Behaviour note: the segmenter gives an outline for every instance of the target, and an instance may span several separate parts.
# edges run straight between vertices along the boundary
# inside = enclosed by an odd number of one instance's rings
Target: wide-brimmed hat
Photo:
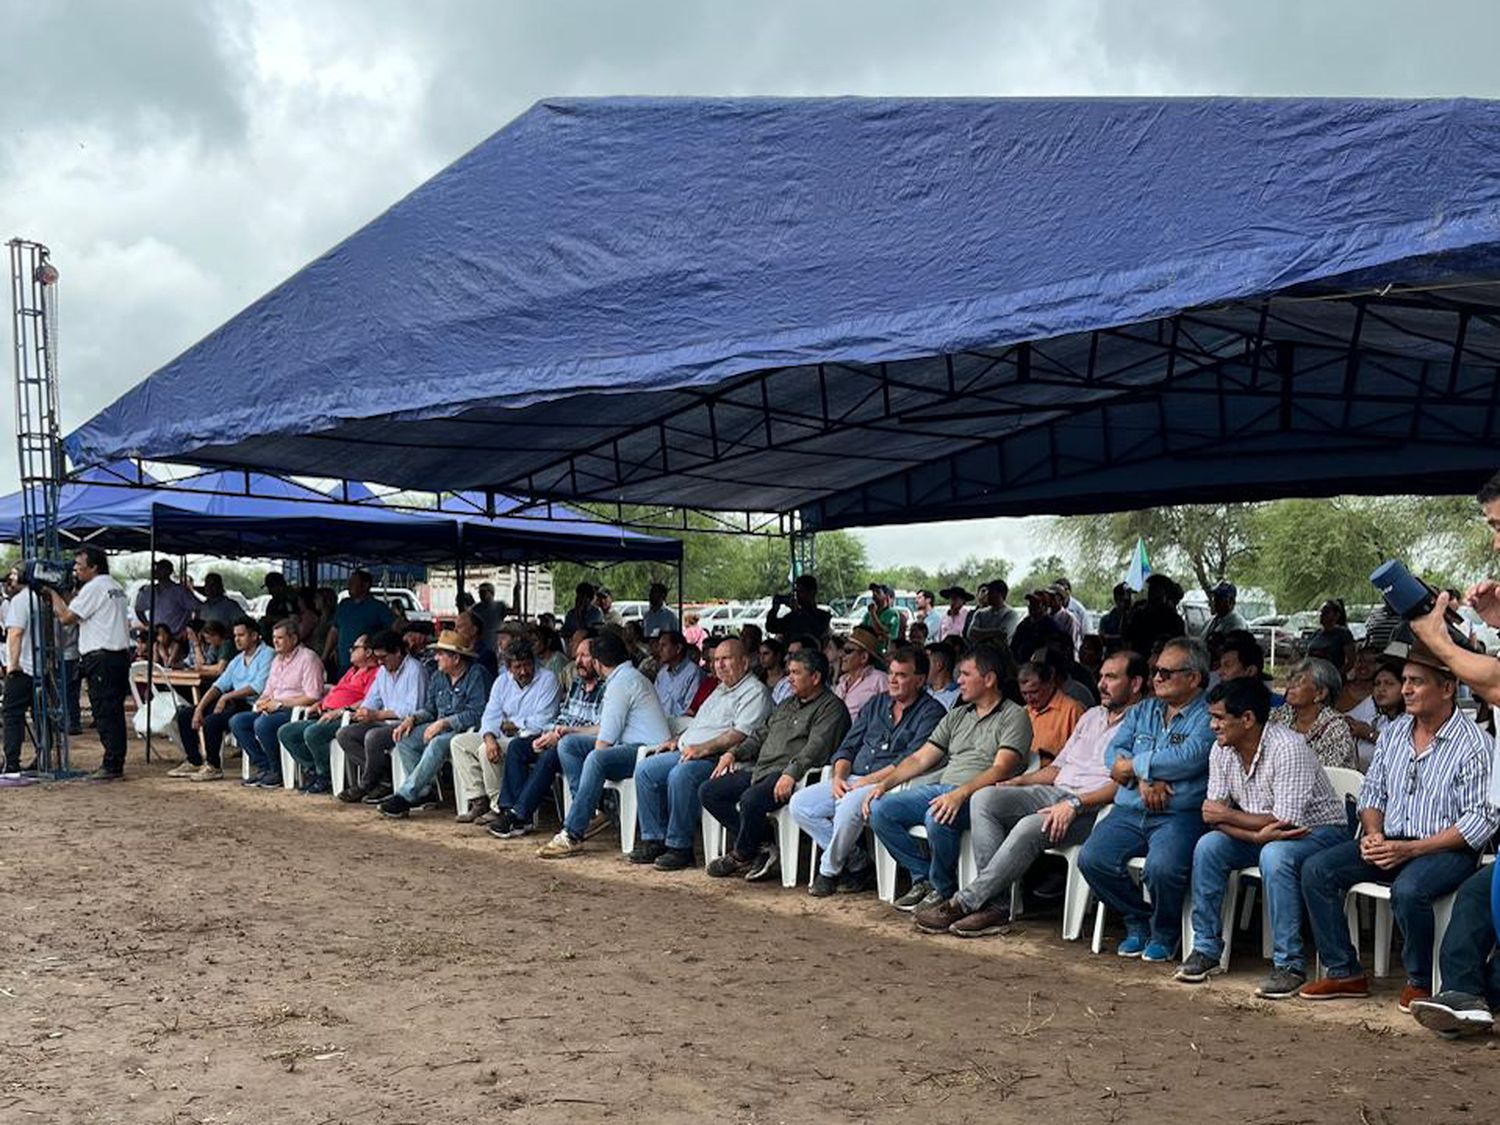
[[[854,644],[863,649],[873,657],[879,657],[879,644],[878,639],[873,631],[863,626],[857,626],[848,634],[847,641]]]
[[[458,633],[453,630],[443,630],[439,636],[437,641],[429,646],[432,650],[449,652],[470,659],[475,658],[475,652],[471,649],[464,647]]]
[[[1449,676],[1454,674],[1444,661],[1433,653],[1429,647],[1406,628],[1399,629],[1383,651],[1384,657],[1400,661],[1414,663],[1438,670]]]
[[[951,600],[956,597],[966,601],[973,601],[976,596],[960,585],[954,585],[943,589],[939,591],[939,596],[944,599]]]

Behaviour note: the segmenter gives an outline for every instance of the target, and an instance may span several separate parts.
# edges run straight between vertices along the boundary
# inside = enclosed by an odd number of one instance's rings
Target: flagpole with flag
[[[1147,578],[1151,575],[1152,571],[1143,538],[1139,537],[1123,582],[1133,591],[1140,592],[1145,586]]]

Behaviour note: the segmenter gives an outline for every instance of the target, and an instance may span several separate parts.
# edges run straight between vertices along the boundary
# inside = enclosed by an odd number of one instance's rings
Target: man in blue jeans
[[[1201,815],[1210,829],[1197,843],[1192,866],[1193,948],[1174,978],[1185,983],[1199,983],[1222,970],[1222,908],[1231,871],[1251,866],[1260,867],[1273,943],[1272,971],[1256,990],[1260,997],[1280,1000],[1294,995],[1306,981],[1302,936],[1301,866],[1309,857],[1349,839],[1347,812],[1304,737],[1285,725],[1266,726],[1271,707],[1271,692],[1258,677],[1224,680],[1208,694],[1210,724],[1217,741],[1210,754],[1208,788]]]
[[[636,768],[635,777],[640,836],[630,858],[636,864],[650,864],[661,870],[683,870],[694,863],[693,841],[701,821],[700,786],[709,778],[722,754],[735,748],[765,725],[771,710],[771,691],[759,680],[749,674],[749,656],[742,640],[733,636],[718,643],[713,654],[714,674],[720,683],[701,705],[681,736],[666,743],[661,751],[644,758]]]
[[[1457,683],[1451,672],[1424,644],[1395,641],[1386,649],[1387,656],[1404,656],[1401,688],[1407,712],[1382,730],[1358,799],[1362,837],[1319,854],[1303,865],[1303,891],[1325,978],[1302,986],[1299,996],[1314,1001],[1368,996],[1368,980],[1350,941],[1343,900],[1349,888],[1359,882],[1380,882],[1391,886],[1391,910],[1402,933],[1402,958],[1408,979],[1397,1006],[1404,1012],[1431,994],[1435,923],[1432,903],[1459,888],[1475,871],[1479,851],[1495,832],[1500,816],[1487,802],[1492,743],[1455,704]]]
[[[563,858],[579,854],[607,781],[621,781],[633,775],[640,746],[664,744],[672,734],[654,685],[631,664],[624,640],[614,631],[604,631],[591,643],[592,655],[605,684],[597,735],[571,734],[562,738],[556,747],[564,775],[573,799],[562,829],[536,853],[542,858]]]
[[[944,715],[924,744],[899,762],[867,795],[862,809],[878,839],[913,879],[910,891],[894,901],[897,909],[909,912],[934,906],[957,894],[957,871],[962,835],[969,827],[969,799],[974,793],[1019,773],[1030,755],[1032,728],[1024,708],[1002,695],[1002,678],[1011,672],[1006,652],[992,644],[981,641],[958,663],[959,703]],[[937,781],[896,790],[941,766]],[[922,824],[927,834],[926,849],[908,830]]]
[[[1135,706],[1121,722],[1105,755],[1113,779],[1119,786],[1112,813],[1095,827],[1079,854],[1079,867],[1093,891],[1105,905],[1123,916],[1127,935],[1116,949],[1117,955],[1164,963],[1173,957],[1179,944],[1183,903],[1188,887],[1194,849],[1205,827],[1200,813],[1207,787],[1209,753],[1213,742],[1204,690],[1209,675],[1209,657],[1202,643],[1182,636],[1164,645],[1153,673],[1154,695]],[[1143,879],[1150,896],[1149,904],[1128,871],[1129,860],[1145,856]]]
[[[1493,1007],[1500,1004],[1500,959],[1496,959],[1497,931],[1492,909],[1500,863],[1482,867],[1466,880],[1457,892],[1438,958],[1443,990],[1427,999],[1414,999],[1409,1008],[1416,1021],[1447,1039],[1488,1033],[1494,1025]]]

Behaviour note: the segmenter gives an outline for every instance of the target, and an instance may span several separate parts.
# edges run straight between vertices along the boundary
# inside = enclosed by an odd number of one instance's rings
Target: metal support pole
[[[150,706],[154,696],[156,665],[154,648],[157,592],[154,573],[157,556],[155,514],[154,504],[150,537],[150,561],[148,575],[147,668],[147,684],[145,696],[145,703],[148,713],[145,725],[145,758],[147,765],[151,763],[152,739],[153,733],[150,718]],[[168,683],[168,691],[172,690]]]

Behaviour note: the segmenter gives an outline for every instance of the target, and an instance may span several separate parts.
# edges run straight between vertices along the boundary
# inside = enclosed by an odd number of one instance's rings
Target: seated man
[[[687,645],[681,633],[672,629],[661,631],[653,643],[657,666],[654,676],[656,693],[669,718],[681,717],[689,711],[697,693],[703,670],[693,661],[687,658]]]
[[[169,772],[167,776],[185,778],[197,782],[222,779],[221,756],[222,739],[234,715],[248,710],[265,686],[273,657],[272,649],[262,644],[258,622],[243,616],[234,626],[233,633],[237,654],[195,705],[178,706],[176,717],[180,738],[187,760]]]
[[[721,754],[734,748],[765,725],[771,710],[771,690],[749,673],[750,658],[742,639],[733,637],[721,641],[715,649],[714,668],[719,685],[702,704],[682,735],[665,743],[660,752],[648,756],[636,766],[635,777],[640,839],[629,857],[634,864],[653,864],[661,870],[680,870],[694,863],[693,841],[701,821],[700,786],[707,780]]]
[[[817,843],[823,852],[809,893],[820,898],[839,890],[855,894],[874,886],[874,866],[859,842],[866,824],[864,809],[865,788],[880,783],[904,757],[923,746],[947,710],[925,690],[928,661],[927,652],[918,646],[898,645],[890,652],[887,693],[865,705],[833,755],[831,779],[808,786],[793,795],[788,808],[793,818]]]
[[[970,818],[978,874],[974,882],[950,898],[914,913],[917,929],[931,933],[949,932],[960,937],[977,937],[1002,932],[1010,920],[1009,891],[1047,849],[1077,845],[1086,840],[1101,810],[1113,801],[1117,787],[1104,760],[1119,723],[1144,694],[1147,675],[1146,660],[1138,654],[1120,651],[1104,661],[1098,678],[1102,703],[1083,715],[1052,764],[978,791],[970,801]]]
[[[1286,726],[1268,723],[1270,692],[1259,678],[1240,678],[1219,683],[1208,695],[1210,723],[1217,740],[1210,753],[1208,785],[1201,815],[1210,830],[1199,839],[1194,852],[1192,880],[1193,950],[1175,973],[1176,980],[1196,984],[1221,971],[1223,904],[1230,872],[1257,864],[1260,869],[1273,944],[1272,969],[1257,989],[1257,996],[1280,1000],[1294,995],[1306,980],[1302,938],[1301,868],[1311,856],[1350,839],[1347,813],[1306,740]]]
[[[377,670],[366,636],[360,635],[351,648],[350,667],[322,699],[307,708],[305,719],[287,723],[277,732],[280,745],[301,766],[303,775],[302,792],[320,794],[332,792],[332,785],[329,750],[344,716],[364,699],[373,683]]]
[[[862,626],[854,628],[843,643],[840,655],[841,674],[833,688],[835,695],[846,704],[851,721],[858,718],[861,708],[869,701],[884,695],[887,689],[886,674],[877,667],[878,640],[870,630]]]
[[[497,811],[502,794],[501,761],[515,742],[534,738],[554,723],[562,690],[555,675],[547,669],[537,669],[534,649],[529,641],[517,638],[508,642],[505,673],[494,680],[478,721],[478,733],[464,733],[451,741],[453,768],[467,792],[474,794],[460,816],[460,822],[479,821],[486,812]],[[517,748],[516,752],[528,766],[533,756],[529,748]]]
[[[503,840],[529,834],[536,813],[547,796],[552,795],[554,782],[562,770],[557,748],[562,738],[575,734],[593,735],[598,729],[598,719],[603,697],[603,685],[592,657],[592,639],[586,636],[577,645],[570,688],[560,711],[546,729],[534,735],[517,734],[503,743],[504,772],[499,791],[498,808],[491,810],[489,796],[471,799],[468,810],[457,818],[461,822],[470,821],[487,827],[490,834]]]
[[[266,680],[250,711],[240,712],[230,718],[229,727],[241,749],[250,758],[252,782],[263,788],[280,788],[283,783],[277,731],[291,719],[292,708],[312,705],[322,697],[324,686],[324,669],[322,661],[312,650],[301,644],[295,619],[284,619],[273,627],[272,642],[274,654]]]
[[[1020,665],[1017,676],[1018,686],[1032,726],[1032,751],[1038,755],[1042,765],[1050,764],[1070,737],[1085,709],[1079,702],[1061,690],[1062,677],[1053,661],[1029,662]]]
[[[1232,630],[1217,637],[1218,660],[1216,670],[1220,682],[1243,678],[1253,678],[1265,682],[1270,678],[1264,671],[1264,651],[1252,633],[1246,630]],[[1280,706],[1285,702],[1285,698],[1272,690],[1271,701],[1273,708]]]
[[[1002,695],[1001,671],[1007,663],[1003,649],[995,643],[981,643],[964,656],[957,667],[961,702],[953,707],[936,726],[925,744],[908,756],[867,793],[863,809],[881,843],[909,873],[913,886],[893,904],[903,912],[936,905],[956,895],[958,862],[962,833],[970,827],[970,796],[1019,772],[1030,754],[1031,730],[1024,709]],[[914,785],[895,793],[897,787],[943,766],[937,781]],[[926,825],[927,851],[908,831],[916,825]]]
[[[672,737],[666,717],[652,683],[630,664],[624,640],[616,631],[604,631],[591,644],[591,654],[605,683],[597,735],[573,734],[562,737],[556,749],[572,800],[561,830],[537,851],[540,858],[563,858],[581,853],[585,837],[603,824],[594,820],[606,780],[620,781],[633,776],[640,746],[660,745]]]
[[[732,840],[726,852],[708,865],[707,873],[714,877],[741,875],[752,881],[772,878],[780,872],[780,857],[769,824],[770,813],[787,803],[806,772],[824,765],[851,726],[847,707],[827,688],[828,663],[820,651],[801,649],[787,657],[788,678],[792,681],[792,697],[773,710],[765,726],[720,755],[708,779],[699,787],[701,805],[726,831]]]
[[[377,672],[369,691],[354,712],[352,723],[339,729],[336,738],[358,780],[350,783],[337,797],[348,803],[376,802],[391,794],[387,780],[390,750],[395,743],[395,726],[425,706],[428,682],[418,661],[407,657],[404,640],[394,631],[384,630],[371,639],[372,654],[377,664]]]
[[[1350,943],[1343,896],[1356,882],[1379,882],[1391,885],[1391,910],[1402,934],[1402,960],[1408,976],[1398,1006],[1408,1012],[1413,1001],[1431,996],[1434,929],[1433,901],[1458,889],[1475,870],[1479,851],[1494,834],[1500,817],[1488,803],[1492,743],[1455,703],[1457,684],[1449,670],[1424,645],[1392,643],[1386,655],[1405,658],[1402,675],[1406,714],[1383,729],[1357,804],[1364,835],[1313,856],[1303,866],[1302,889],[1325,978],[1304,985],[1298,995],[1313,1000],[1368,996],[1368,980]]]
[[[958,684],[953,675],[954,650],[949,644],[939,642],[926,645],[925,650],[928,658],[929,670],[926,683],[926,691],[944,707],[945,711],[951,709],[958,701]]]
[[[444,631],[430,647],[439,666],[430,678],[426,704],[402,720],[395,729],[395,751],[408,773],[399,788],[377,806],[381,815],[390,818],[406,817],[411,808],[431,801],[431,789],[448,755],[455,735],[468,730],[480,721],[491,688],[489,673],[473,660],[474,651],[461,645],[456,631]]]
[[[1190,878],[1193,850],[1204,830],[1201,809],[1207,785],[1208,759],[1213,742],[1204,691],[1209,671],[1208,653],[1200,642],[1181,637],[1164,644],[1153,673],[1154,694],[1132,708],[1113,737],[1105,761],[1119,787],[1110,816],[1098,823],[1080,852],[1079,866],[1091,888],[1105,905],[1123,916],[1127,933],[1116,954],[1161,963],[1172,958],[1180,942],[1182,909]],[[1144,882],[1151,898],[1148,904],[1129,872],[1127,861],[1145,855]]]

